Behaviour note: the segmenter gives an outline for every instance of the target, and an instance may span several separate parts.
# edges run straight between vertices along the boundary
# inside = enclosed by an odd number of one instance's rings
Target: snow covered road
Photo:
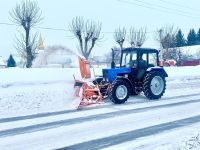
[[[143,137],[155,135],[178,128],[182,128],[188,126],[198,123],[200,124],[200,113],[199,109],[200,105],[200,93],[191,94],[185,95],[178,95],[174,97],[166,97],[159,101],[142,102],[138,103],[130,100],[130,102],[124,105],[117,105],[109,104],[94,108],[89,108],[77,111],[68,111],[59,113],[34,116],[26,118],[25,116],[20,118],[1,120],[0,127],[0,147],[3,149],[53,149],[57,148],[76,149],[94,149],[111,148],[116,145]],[[143,99],[143,96],[137,96],[136,99]]]
[[[1,123],[0,126],[0,137],[4,137],[14,135],[26,133],[53,128],[65,125],[65,126],[69,125],[76,124],[88,121],[101,120],[108,118],[113,118],[119,116],[125,116],[131,114],[142,113],[140,112],[154,111],[158,109],[184,105],[193,104],[198,104],[200,101],[200,94],[197,94],[197,96],[191,96],[187,97],[185,96],[175,100],[176,99],[170,99],[168,100],[173,100],[173,103],[167,101],[162,104],[152,104],[151,103],[149,107],[144,107],[134,108],[134,104],[130,104],[127,108],[127,106],[118,107],[107,109],[108,108],[103,108],[98,111],[99,110],[89,110],[84,113],[87,114],[83,117],[78,117],[83,115],[79,112],[79,116],[74,113],[66,113],[63,115],[58,115],[54,117],[45,117],[34,119],[28,119],[21,121],[22,120],[17,121],[13,121],[8,123]],[[15,127],[13,130],[13,126]]]

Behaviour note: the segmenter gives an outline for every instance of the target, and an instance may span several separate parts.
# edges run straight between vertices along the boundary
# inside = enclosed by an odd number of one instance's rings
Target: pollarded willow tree
[[[19,53],[22,58],[25,59],[26,67],[29,68],[32,66],[32,62],[34,59],[36,55],[37,41],[37,33],[31,35],[31,29],[41,21],[41,11],[36,1],[25,0],[20,3],[21,4],[16,4],[16,7],[10,12],[11,20],[15,23],[23,28],[24,32],[21,32],[19,36],[17,37],[16,38],[16,46],[15,46]]]
[[[141,28],[138,30],[137,30],[132,27],[131,26],[128,37],[128,42],[130,43],[131,47],[141,47],[143,45],[147,38],[146,34],[147,32],[146,33],[146,28]]]
[[[155,39],[160,45],[161,51],[160,56],[161,54],[161,60],[163,59],[165,60],[170,59],[174,59],[178,60],[178,58],[180,58],[182,54],[181,53],[180,49],[177,49],[176,46],[176,36],[178,29],[179,28],[175,28],[174,25],[166,25],[166,26],[159,29],[157,33],[156,31],[155,38]],[[171,51],[170,49],[171,47]],[[172,55],[174,56],[171,56]],[[177,55],[179,56],[176,56]]]
[[[159,43],[163,49],[168,49],[176,46],[176,36],[178,29],[179,28],[175,28],[174,25],[166,25],[166,26],[159,29],[157,33],[156,31],[155,38],[155,40],[159,42]]]
[[[124,42],[125,42],[126,36],[126,30],[123,26],[123,28],[120,28],[120,27],[116,29],[113,36],[114,36],[115,43],[116,41],[119,45],[121,50],[122,50]]]
[[[101,23],[88,20],[86,21],[81,17],[77,17],[73,18],[71,23],[70,26],[70,30],[72,33],[77,39],[79,43],[79,49],[84,57],[87,59],[88,59],[96,43],[100,40],[100,36],[102,25]]]

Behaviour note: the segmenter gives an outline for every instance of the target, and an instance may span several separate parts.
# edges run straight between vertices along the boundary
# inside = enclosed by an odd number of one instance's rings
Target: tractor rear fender
[[[168,75],[164,69],[163,67],[151,67],[147,69],[146,72],[157,71],[161,72],[162,73],[164,77],[168,77]]]

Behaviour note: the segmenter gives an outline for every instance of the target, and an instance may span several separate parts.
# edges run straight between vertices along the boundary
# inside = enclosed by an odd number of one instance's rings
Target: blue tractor
[[[126,102],[130,95],[137,95],[143,92],[146,97],[151,100],[153,99],[157,99],[161,98],[165,91],[166,87],[166,82],[165,78],[169,76],[167,74],[163,67],[159,66],[159,59],[158,55],[159,51],[155,49],[143,48],[126,48],[121,51],[121,54],[120,67],[114,67],[116,66],[112,64],[113,68],[107,69],[103,69],[103,77],[99,78],[97,82],[103,80],[104,83],[110,83],[110,87],[108,96],[109,96],[111,101],[116,104],[121,104]]]

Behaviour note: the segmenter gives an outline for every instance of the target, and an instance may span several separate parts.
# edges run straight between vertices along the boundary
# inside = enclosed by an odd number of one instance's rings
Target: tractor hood
[[[108,69],[103,69],[102,71],[103,73],[103,77],[105,81],[109,81],[111,83],[115,80],[117,76],[120,76],[131,73],[131,68],[110,68]]]

